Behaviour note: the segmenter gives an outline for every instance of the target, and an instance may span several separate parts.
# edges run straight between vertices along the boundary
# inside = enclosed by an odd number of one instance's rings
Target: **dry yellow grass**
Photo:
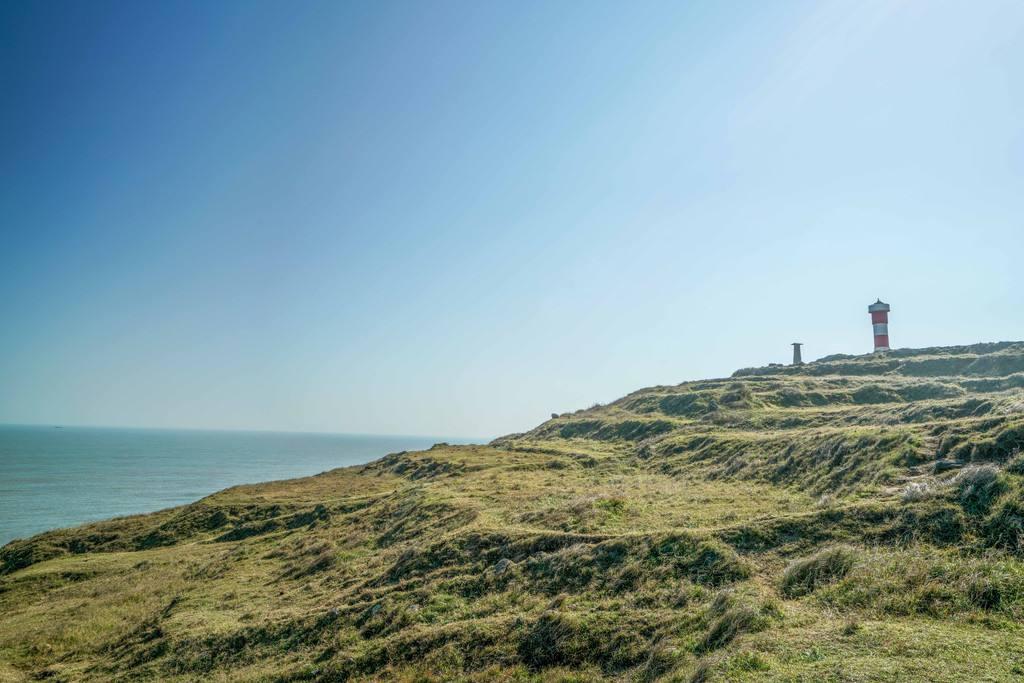
[[[1024,666],[1021,469],[1024,345],[996,345],[827,360],[800,367],[745,371],[737,377],[642,390],[612,404],[558,417],[525,434],[506,437],[485,446],[438,447],[304,479],[232,488],[182,508],[43,534],[0,549],[0,682],[28,680],[480,680],[1017,680]],[[844,570],[784,591],[786,566],[814,566],[823,548],[852,547]],[[987,464],[984,497],[968,496],[951,480],[963,464]],[[927,480],[928,496],[902,496],[907,486]]]

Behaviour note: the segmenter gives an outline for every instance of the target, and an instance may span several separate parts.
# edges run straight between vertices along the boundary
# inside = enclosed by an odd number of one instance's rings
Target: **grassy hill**
[[[1024,342],[831,357],[802,366],[746,369],[729,378],[642,389],[611,404],[558,416],[526,433],[503,437],[486,446],[436,446],[427,451],[394,454],[373,463],[303,479],[232,488],[183,507],[43,534],[0,549],[0,680],[366,680],[907,681],[1021,680],[1024,671]]]

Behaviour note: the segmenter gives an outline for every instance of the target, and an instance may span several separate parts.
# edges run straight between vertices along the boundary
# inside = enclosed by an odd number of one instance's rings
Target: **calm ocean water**
[[[189,502],[232,485],[306,476],[345,466],[365,463],[392,452],[427,448],[437,441],[460,442],[468,441],[446,438],[279,433],[0,426],[0,544],[47,530],[110,517],[152,511]]]

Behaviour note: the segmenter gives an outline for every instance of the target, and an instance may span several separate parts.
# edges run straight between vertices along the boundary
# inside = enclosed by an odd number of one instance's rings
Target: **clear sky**
[[[529,429],[550,414],[614,399],[639,387],[730,374],[735,368],[789,360],[791,341],[805,342],[805,358],[871,350],[868,304],[880,297],[891,303],[890,333],[897,348],[1024,338],[1024,3],[987,1],[697,2],[336,2],[24,2],[0,4],[0,422],[232,428],[487,436]]]

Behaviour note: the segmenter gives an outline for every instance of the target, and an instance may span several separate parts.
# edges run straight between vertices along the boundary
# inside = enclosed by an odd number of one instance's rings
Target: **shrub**
[[[960,503],[967,512],[975,514],[986,512],[997,497],[1006,489],[1006,485],[1002,478],[998,469],[991,465],[979,465],[965,468],[954,478],[952,483],[957,490]]]
[[[836,546],[827,548],[812,556],[794,561],[788,566],[783,575],[781,588],[784,595],[788,597],[797,597],[811,593],[820,586],[837,581],[845,576],[853,567],[857,559],[857,550],[847,546]]]

